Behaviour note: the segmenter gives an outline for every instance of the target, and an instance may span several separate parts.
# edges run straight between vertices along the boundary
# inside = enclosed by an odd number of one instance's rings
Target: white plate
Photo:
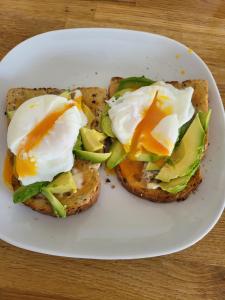
[[[210,105],[213,111],[210,126],[210,145],[202,169],[204,179],[196,193],[192,195],[185,202],[166,204],[157,204],[142,200],[130,194],[119,185],[113,176],[112,183],[105,183],[106,176],[102,170],[102,189],[98,203],[90,210],[64,220],[56,219],[36,213],[23,205],[12,205],[11,194],[1,182],[0,191],[0,238],[16,246],[38,252],[62,256],[105,259],[121,259],[149,257],[163,255],[181,250],[193,244],[199,240],[214,226],[221,214],[224,206],[225,186],[225,173],[223,169],[225,162],[225,141],[223,137],[225,131],[224,114],[220,96],[215,82],[209,70],[202,60],[183,45],[175,41],[159,35],[133,31],[110,29],[73,29],[50,32],[36,36],[18,45],[6,55],[0,64],[1,127],[0,132],[1,143],[0,148],[2,167],[6,145],[6,122],[4,114],[5,98],[8,89],[12,87],[56,87],[65,88],[75,84],[81,86],[107,86],[112,76],[124,76],[145,75],[151,78],[165,80],[207,79],[209,83],[209,93]],[[115,190],[110,186],[116,184]]]

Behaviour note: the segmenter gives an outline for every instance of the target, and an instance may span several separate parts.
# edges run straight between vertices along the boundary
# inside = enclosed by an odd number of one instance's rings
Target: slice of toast
[[[82,174],[83,179],[83,183],[76,193],[66,193],[62,195],[57,195],[57,198],[61,201],[63,205],[66,205],[67,216],[75,214],[88,208],[94,204],[97,201],[100,190],[100,179],[97,166],[87,161],[81,160],[75,160],[74,168],[80,173]],[[37,96],[47,94],[53,94],[58,95],[64,91],[63,89],[49,88],[40,88],[36,89],[24,88],[13,88],[8,91],[7,97],[6,110],[9,111],[17,109],[24,101]],[[92,124],[92,128],[99,129],[100,120],[100,116],[104,106],[107,95],[106,89],[94,87],[80,89],[83,95],[83,101],[92,111],[96,117]],[[23,203],[38,212],[50,215],[55,216],[51,206],[42,194],[38,194]],[[12,183],[14,191],[21,185],[20,184],[16,177],[13,177]],[[13,159],[13,154],[11,154],[11,155]]]
[[[118,178],[124,187],[130,192],[142,198],[155,202],[169,202],[185,200],[189,195],[189,194],[195,190],[202,181],[202,177],[199,168],[196,172],[192,177],[188,183],[187,187],[182,191],[176,194],[172,194],[162,190],[160,188],[156,189],[151,189],[147,188],[147,182],[144,181],[141,174],[134,174],[132,178],[125,178],[122,173],[120,166],[116,166],[116,173]],[[206,112],[208,111],[208,82],[204,80],[186,80],[188,81],[180,82],[174,81],[169,83],[179,89],[187,87],[193,87],[194,91],[192,99],[192,103],[196,109]],[[109,88],[109,97],[111,98],[117,89],[119,83],[122,78],[118,77],[112,77]],[[207,146],[207,140],[206,142],[205,149]],[[144,162],[143,167],[144,169]]]

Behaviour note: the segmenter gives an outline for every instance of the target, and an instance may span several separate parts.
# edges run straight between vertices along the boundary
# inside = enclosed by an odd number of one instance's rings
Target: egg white
[[[178,119],[176,114],[171,114],[162,119],[151,132],[152,136],[161,144],[169,150],[169,156],[172,152],[178,136],[179,132],[179,126]]]
[[[57,174],[71,170],[73,166],[74,160],[72,150],[77,138],[80,128],[86,125],[87,119],[83,112],[79,111],[77,107],[73,106],[60,116],[50,130],[36,147],[30,150],[28,154],[34,159],[37,165],[37,173],[33,176],[18,177],[24,186],[35,182],[44,181],[51,181]],[[69,102],[66,98],[54,95],[46,95],[36,97],[24,102],[16,111],[8,127],[7,139],[8,147],[14,155],[17,155],[19,147],[30,131],[43,119],[49,114],[65,106]]]

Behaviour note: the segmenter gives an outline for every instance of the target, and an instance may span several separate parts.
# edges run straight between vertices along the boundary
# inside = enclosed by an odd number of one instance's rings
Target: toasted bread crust
[[[172,194],[162,190],[161,188],[155,189],[147,189],[147,183],[141,181],[137,179],[140,178],[140,174],[132,178],[132,182],[130,179],[124,177],[121,171],[120,166],[116,166],[116,173],[118,178],[124,187],[130,192],[142,198],[155,202],[169,202],[185,200],[198,186],[202,181],[200,169],[197,170],[188,183],[187,187],[182,191],[176,194]],[[174,82],[169,82],[177,88],[193,87],[194,91],[192,99],[192,103],[196,109],[207,112],[208,110],[208,82],[205,80],[188,80],[183,82],[179,82],[173,81]],[[116,90],[120,81],[123,78],[117,77],[113,77],[111,80],[109,90],[109,96],[112,97]]]
[[[8,91],[7,95],[6,104],[6,111],[11,111],[16,109],[24,102],[31,98],[46,94],[51,94],[58,95],[62,93],[65,89],[49,88],[33,88],[35,89],[27,88],[13,88]],[[105,101],[107,98],[107,90],[103,88],[93,87],[89,87],[85,88],[80,88],[83,95],[83,101],[92,111],[96,118],[92,125],[93,128],[99,129],[99,125],[100,121],[101,113],[104,109]]]
[[[82,160],[76,160],[74,166],[77,169],[83,174],[83,185],[76,193],[70,194],[57,195],[57,197],[63,205],[66,205],[67,216],[80,212],[89,208],[97,201],[100,190],[100,179],[98,171],[90,162]],[[22,103],[30,98],[46,94],[53,94],[57,95],[63,92],[65,90],[53,88],[40,88],[36,89],[22,88],[13,88],[8,91],[6,110],[9,111],[17,109]],[[82,88],[83,100],[86,105],[92,110],[96,117],[93,127],[98,128],[100,119],[100,113],[103,108],[107,93],[106,89],[96,88]],[[34,210],[47,215],[55,216],[51,206],[42,194],[40,194],[24,202],[24,204]],[[21,185],[15,176],[12,183],[15,190]]]
[[[83,184],[81,188],[77,190],[77,192],[73,194],[67,193],[60,195],[58,193],[57,197],[63,205],[66,205],[67,216],[83,211],[92,206],[97,200],[99,195],[100,189],[100,178],[98,170],[93,166],[90,162],[82,160],[76,160],[73,168],[75,168],[83,174]],[[47,200],[42,194],[39,194],[34,197],[22,203],[36,211],[53,216],[55,216],[52,210],[51,206]],[[20,182],[14,177],[12,183],[14,191],[20,186]]]
[[[107,100],[107,90],[103,88],[89,87],[87,88],[80,88],[81,91],[83,96],[83,100],[86,105],[91,109],[95,116],[95,119],[91,127],[98,130],[101,130],[100,123],[100,121],[101,115],[105,105],[105,100]]]
[[[136,185],[132,183],[126,178],[122,175],[121,170],[119,166],[117,166],[116,169],[116,173],[118,178],[124,187],[130,192],[142,198],[155,202],[166,202],[181,201],[186,199],[190,194],[190,193],[194,191],[202,181],[202,178],[199,169],[195,174],[190,180],[186,188],[182,191],[176,194],[172,194],[162,190],[160,188],[156,189],[148,189],[144,183],[140,183],[140,182]]]

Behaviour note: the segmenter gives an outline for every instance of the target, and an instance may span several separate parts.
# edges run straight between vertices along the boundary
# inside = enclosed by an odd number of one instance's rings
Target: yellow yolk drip
[[[167,156],[169,153],[168,149],[158,142],[151,134],[151,132],[162,119],[171,113],[170,107],[162,108],[162,99],[158,99],[156,95],[151,106],[147,110],[142,121],[138,125],[135,130],[135,132],[132,139],[129,156],[129,159],[135,160],[135,154],[143,150],[152,153],[162,156]]]
[[[3,172],[3,179],[6,185],[10,188],[12,188],[12,184],[13,170],[13,165],[11,160],[11,156],[9,151],[7,151],[7,152],[4,163]]]
[[[74,103],[77,108],[81,111],[82,111],[82,96],[79,96],[74,99],[75,103]]]
[[[126,159],[119,164],[122,176],[133,186],[136,186],[141,183],[142,170],[143,170],[144,163],[139,161],[134,161],[127,159]]]
[[[35,159],[29,156],[29,151],[36,147],[53,126],[58,118],[62,115],[69,109],[73,106],[76,105],[75,102],[73,103],[69,103],[60,109],[51,113],[48,115],[34,127],[31,131],[26,137],[19,147],[19,149],[16,158],[16,171],[19,177],[32,176],[36,175],[37,169]]]

